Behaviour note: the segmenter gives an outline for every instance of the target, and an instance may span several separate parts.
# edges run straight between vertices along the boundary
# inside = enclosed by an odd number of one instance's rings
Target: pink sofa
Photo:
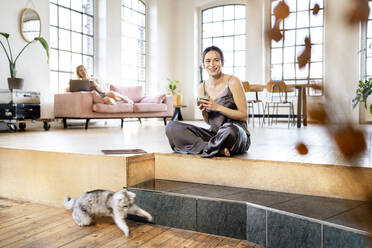
[[[63,118],[64,128],[67,128],[67,119],[86,119],[85,129],[88,129],[89,119],[121,119],[121,127],[123,127],[124,118],[139,118],[140,122],[142,118],[163,118],[165,125],[167,117],[172,117],[174,111],[173,106],[172,96],[166,96],[164,100],[159,96],[144,96],[142,86],[128,87],[123,87],[111,85],[110,90],[118,92],[125,96],[129,97],[135,103],[120,103],[113,105],[104,104],[102,99],[95,91],[91,92],[70,92],[55,94],[54,99],[54,112],[55,118]]]

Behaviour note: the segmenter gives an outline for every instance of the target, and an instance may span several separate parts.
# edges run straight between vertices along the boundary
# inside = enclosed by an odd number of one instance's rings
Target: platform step
[[[156,224],[230,237],[247,240],[265,247],[285,248],[294,247],[344,247],[357,248],[372,247],[368,240],[368,227],[372,222],[372,214],[369,210],[366,202],[360,201],[329,198],[251,189],[166,180],[154,179],[128,188],[137,194],[136,202],[153,215]]]

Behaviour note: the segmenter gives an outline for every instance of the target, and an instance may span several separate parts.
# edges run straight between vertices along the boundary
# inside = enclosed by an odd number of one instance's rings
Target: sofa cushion
[[[105,113],[124,113],[133,112],[133,104],[126,104],[126,103],[110,105],[108,104],[107,104],[98,103],[93,105],[93,110],[94,112]]]
[[[128,87],[120,86],[110,85],[110,90],[113,91],[117,92],[123,95],[128,97],[135,102],[139,102],[144,96],[143,90],[142,86],[136,86]]]
[[[159,104],[163,102],[165,100],[166,96],[165,94],[160,94],[162,95],[154,96],[146,96],[141,99],[140,103],[155,103]]]
[[[93,97],[93,102],[94,104],[99,103],[104,103],[104,101],[102,97],[101,96],[97,91],[93,90],[92,92],[91,90],[91,93]]]
[[[158,112],[167,111],[167,106],[166,104],[162,104],[146,103],[135,103],[133,108],[134,112]]]

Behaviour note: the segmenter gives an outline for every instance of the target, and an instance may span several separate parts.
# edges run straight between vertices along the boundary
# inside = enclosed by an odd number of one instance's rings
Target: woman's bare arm
[[[202,115],[204,120],[208,125],[209,123],[208,116],[206,111],[206,107],[203,105],[199,104],[198,98],[197,100],[197,104],[198,108],[202,111]],[[198,92],[198,96],[204,96],[204,87],[202,82],[199,86]]]

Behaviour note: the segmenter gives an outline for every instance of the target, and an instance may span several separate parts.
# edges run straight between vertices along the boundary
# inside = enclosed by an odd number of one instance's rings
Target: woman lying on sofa
[[[120,94],[120,93],[112,91],[106,91],[96,82],[90,78],[87,74],[86,67],[85,69],[84,65],[78,65],[76,69],[76,74],[79,79],[85,80],[89,80],[91,88],[95,91],[103,98],[103,102],[106,104],[110,104],[111,105],[116,104],[116,103],[121,101],[127,103],[133,103],[133,101],[127,97]]]

